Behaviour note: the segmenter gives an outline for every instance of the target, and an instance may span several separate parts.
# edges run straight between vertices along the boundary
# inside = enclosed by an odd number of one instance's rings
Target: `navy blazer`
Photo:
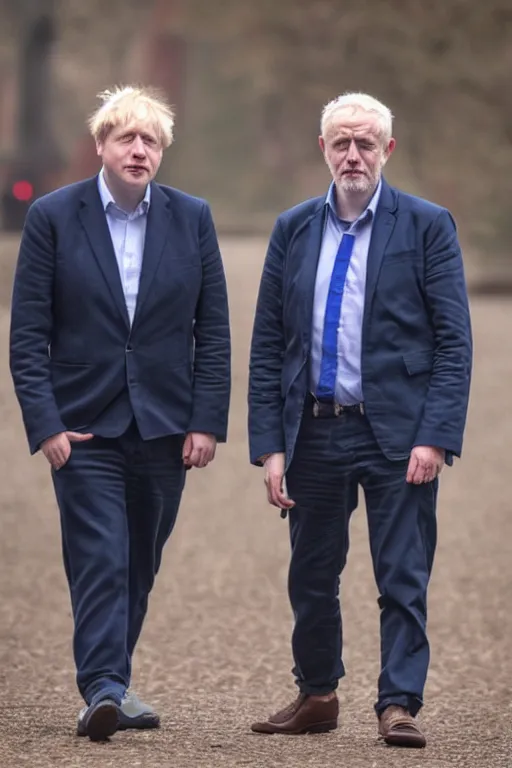
[[[27,213],[15,275],[11,310],[10,366],[32,454],[46,438],[65,429],[86,431],[100,418],[108,435],[116,425],[108,424],[110,404],[126,394],[143,439],[195,431],[214,434],[220,442],[226,440],[230,391],[230,337],[226,281],[215,229],[207,202],[153,182],[135,317],[130,327],[120,276],[96,177],[60,189],[36,200]]]
[[[468,403],[472,362],[472,333],[462,258],[454,222],[448,210],[393,188],[384,181],[375,219],[369,251],[362,335],[362,384],[366,414],[382,452],[391,460],[406,459],[415,445],[439,446],[447,451],[447,464],[461,454]],[[309,361],[314,290],[326,208],[324,196],[306,201],[280,215],[274,227],[264,264],[258,297],[251,345],[249,387],[249,437],[251,462],[259,466],[259,457],[272,452],[286,452],[286,468],[291,463],[309,384]]]

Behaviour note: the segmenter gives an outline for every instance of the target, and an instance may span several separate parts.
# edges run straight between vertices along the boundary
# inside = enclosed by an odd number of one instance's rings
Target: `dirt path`
[[[2,431],[0,450],[0,768],[66,766],[176,768],[203,766],[399,768],[512,768],[512,612],[512,504],[507,482],[511,472],[512,412],[508,376],[512,374],[512,302],[473,301],[476,360],[471,412],[464,460],[444,475],[439,509],[440,541],[430,597],[431,668],[423,718],[430,746],[422,753],[396,752],[378,744],[372,706],[378,669],[378,616],[363,508],[353,517],[351,550],[343,584],[347,677],[340,689],[342,708],[340,729],[328,735],[300,737],[259,737],[249,732],[249,723],[294,696],[289,641],[291,618],[285,591],[288,554],[287,525],[265,504],[261,473],[247,464],[245,396],[248,342],[264,243],[232,241],[223,248],[230,282],[234,341],[234,387],[229,445],[221,447],[214,467],[191,474],[176,531],[166,553],[135,663],[135,687],[162,715],[163,729],[151,734],[118,734],[105,746],[74,738],[75,716],[81,705],[74,686],[69,601],[61,563],[57,512],[44,459],[29,458],[7,367],[8,314],[0,309],[0,411]],[[2,276],[10,277],[11,244],[4,244]],[[2,296],[7,297],[11,288],[3,281]]]

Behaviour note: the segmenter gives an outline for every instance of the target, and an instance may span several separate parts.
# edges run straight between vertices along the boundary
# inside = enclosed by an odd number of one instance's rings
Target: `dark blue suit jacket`
[[[447,451],[447,463],[461,454],[468,403],[472,362],[472,335],[463,264],[453,219],[446,209],[394,189],[384,181],[369,248],[362,339],[362,383],[366,413],[382,452],[391,460],[406,459],[415,445],[439,446]],[[326,211],[325,196],[307,201],[283,213],[275,223],[264,265],[255,316],[250,359],[249,396],[249,435],[251,463],[258,464],[260,456],[272,452],[286,452],[286,467],[290,465],[304,406],[308,383],[314,286]]]
[[[112,437],[124,430],[134,414],[143,439],[195,431],[215,434],[219,442],[226,439],[230,390],[230,338],[226,282],[214,226],[208,203],[174,189],[152,183],[140,285],[134,322],[130,328],[119,272],[95,177],[60,189],[36,201],[29,210],[24,227],[14,282],[11,319],[10,366],[32,454],[38,450],[42,440],[65,429],[91,432]]]

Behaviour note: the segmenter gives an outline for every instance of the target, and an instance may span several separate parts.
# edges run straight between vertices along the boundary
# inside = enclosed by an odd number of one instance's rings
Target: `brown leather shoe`
[[[412,716],[405,708],[395,705],[391,705],[386,708],[379,717],[379,732],[380,736],[388,745],[413,748],[424,748],[426,745],[426,739],[415,719]]]
[[[293,703],[269,717],[267,721],[254,723],[251,727],[252,732],[270,734],[280,733],[294,735],[309,733],[321,733],[336,729],[339,711],[339,703],[336,695],[322,697],[310,696],[301,693]]]

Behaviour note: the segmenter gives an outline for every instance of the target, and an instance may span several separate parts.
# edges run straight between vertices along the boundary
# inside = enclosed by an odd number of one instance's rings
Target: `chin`
[[[130,186],[138,187],[139,186],[146,186],[150,179],[149,174],[145,173],[135,178],[131,173],[127,173],[122,176],[123,181]]]
[[[357,193],[361,194],[369,192],[371,189],[371,184],[366,180],[351,180],[343,179],[341,183],[341,187],[343,191],[350,193]]]
[[[146,186],[148,182],[148,177],[144,176],[145,177],[134,178],[130,176],[124,179],[126,180],[125,181],[129,186],[138,187]]]

